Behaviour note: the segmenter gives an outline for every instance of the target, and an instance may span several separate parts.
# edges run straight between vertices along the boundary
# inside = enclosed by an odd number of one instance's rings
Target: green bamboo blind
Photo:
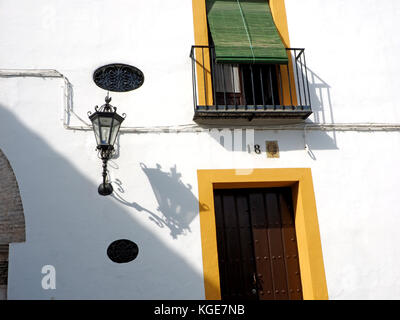
[[[207,16],[208,22],[215,48],[216,59],[217,63],[262,63],[285,64],[289,63],[286,51],[273,20],[269,5],[267,0],[207,0]]]

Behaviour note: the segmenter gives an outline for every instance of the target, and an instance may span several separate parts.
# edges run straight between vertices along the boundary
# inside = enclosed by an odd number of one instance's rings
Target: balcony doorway
[[[249,105],[253,106],[280,105],[281,97],[278,87],[279,80],[281,80],[279,69],[277,65],[263,64],[220,64],[216,63],[214,66],[215,69],[214,74],[215,74],[214,85],[216,93],[216,105],[231,105],[238,106]]]

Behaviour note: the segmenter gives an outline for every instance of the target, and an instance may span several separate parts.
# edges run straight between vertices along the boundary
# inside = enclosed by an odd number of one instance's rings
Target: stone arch
[[[24,242],[26,238],[25,231],[25,221],[22,202],[17,181],[12,168],[7,158],[0,148],[0,245],[5,245],[16,242]]]

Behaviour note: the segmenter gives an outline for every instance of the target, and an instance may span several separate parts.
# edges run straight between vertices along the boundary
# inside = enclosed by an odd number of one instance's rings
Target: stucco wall
[[[221,145],[217,134],[205,130],[169,133],[122,133],[118,141],[117,158],[110,162],[110,173],[114,186],[114,196],[100,197],[96,191],[101,179],[101,163],[95,152],[95,140],[92,132],[67,130],[63,127],[64,83],[60,78],[0,77],[0,147],[7,155],[18,181],[25,213],[27,242],[10,245],[8,299],[78,299],[82,298],[151,299],[204,299],[196,169],[241,168],[307,167],[312,169],[329,295],[331,299],[400,298],[400,256],[396,246],[400,239],[397,229],[399,217],[395,202],[400,185],[397,167],[400,159],[399,132],[375,132],[296,130],[254,130],[254,141],[265,148],[265,140],[278,140],[280,151],[280,159],[267,159],[264,151],[260,156],[247,150],[246,132],[236,131],[233,142],[240,146],[235,151]],[[111,1],[18,1],[5,0],[0,3],[0,58],[3,69],[55,69],[68,77],[73,89],[73,111],[87,122],[86,113],[104,101],[105,92],[94,85],[91,76],[96,67],[113,62],[125,62],[140,68],[145,74],[144,86],[134,92],[111,94],[118,111],[128,113],[124,126],[150,127],[148,131],[156,130],[155,126],[192,124],[192,100],[190,46],[194,43],[191,2],[151,0],[143,2],[117,0]],[[286,0],[291,46],[306,48],[314,110],[310,120],[318,123],[399,122],[396,100],[399,43],[393,32],[398,26],[395,18],[400,8],[398,1],[304,1]],[[126,237],[139,245],[138,259],[121,266],[112,262],[106,256],[107,247],[112,241]],[[49,264],[56,267],[57,285],[56,290],[43,290],[41,268]],[[71,114],[71,125],[86,125]]]
[[[399,119],[400,115],[396,101],[400,80],[398,76],[400,65],[396,53],[400,47],[400,40],[395,31],[399,28],[398,16],[400,12],[399,2],[395,0],[378,1],[374,0],[353,0],[349,1],[341,0],[328,1],[312,0],[299,1],[293,0],[285,0],[286,6],[290,38],[292,47],[300,46],[306,48],[307,60],[311,75],[309,79],[315,99],[313,105],[314,115],[312,119],[319,122],[394,122]]]

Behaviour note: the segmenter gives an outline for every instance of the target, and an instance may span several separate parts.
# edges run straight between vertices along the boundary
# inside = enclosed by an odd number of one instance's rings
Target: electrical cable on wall
[[[73,111],[72,105],[72,85],[66,77],[56,70],[52,69],[0,69],[0,78],[27,77],[54,78],[61,78],[64,82],[64,98],[63,117],[62,119],[64,128],[68,130],[87,131],[92,131],[92,127]],[[299,130],[304,132],[313,130],[320,131],[353,131],[362,132],[383,131],[387,132],[400,131],[400,123],[313,123],[307,122],[300,124],[285,124],[262,126],[231,126],[227,129],[252,129],[257,131],[272,130]],[[209,132],[209,130],[218,128],[212,127],[200,126],[193,123],[170,126],[123,127],[121,127],[120,132],[125,133],[139,134],[148,133],[194,133]],[[84,125],[78,126],[72,126],[69,124],[71,115],[75,116]]]

